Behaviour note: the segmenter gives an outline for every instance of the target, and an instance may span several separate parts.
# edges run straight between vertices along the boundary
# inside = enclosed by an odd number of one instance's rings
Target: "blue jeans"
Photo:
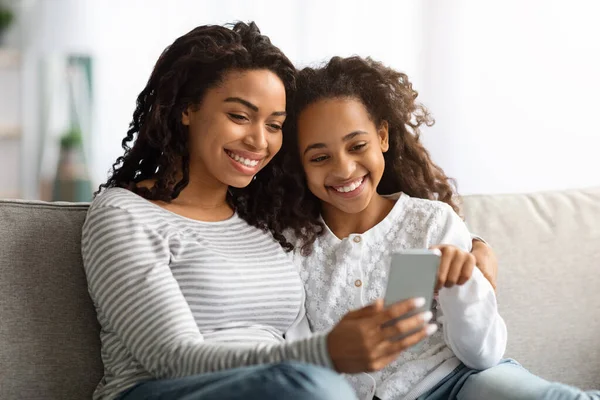
[[[458,367],[434,388],[422,396],[418,400],[500,400],[600,400],[600,391],[593,391],[585,392],[579,389],[563,384],[549,382],[531,373],[515,361],[510,359],[503,361],[495,367],[482,371],[474,370],[462,365]]]
[[[121,395],[120,400],[140,400],[144,399],[161,400],[220,400],[270,400],[275,399],[298,400],[352,400],[356,398],[353,390],[343,378],[332,370],[307,364],[292,362],[285,362],[277,364],[271,364],[237,368],[181,378],[149,381],[141,383]]]

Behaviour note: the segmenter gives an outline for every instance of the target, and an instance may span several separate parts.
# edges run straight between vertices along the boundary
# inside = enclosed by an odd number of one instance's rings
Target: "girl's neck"
[[[391,211],[395,203],[394,201],[383,197],[379,194],[375,194],[365,209],[358,213],[354,213],[350,214],[342,211],[326,203],[323,203],[322,210],[322,217],[329,228],[338,238],[343,239],[354,233],[362,234],[374,227],[384,219]]]

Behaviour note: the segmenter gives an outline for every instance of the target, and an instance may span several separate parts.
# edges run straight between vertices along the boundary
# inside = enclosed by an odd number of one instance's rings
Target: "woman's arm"
[[[287,341],[292,341],[300,339],[308,338],[312,335],[312,331],[309,324],[305,306],[306,296],[306,292],[303,286],[302,291],[301,307],[298,315],[292,325],[289,327],[284,336]]]
[[[484,241],[477,237],[472,237],[472,248],[471,252],[475,257],[477,266],[484,276],[490,283],[495,290],[497,288],[497,284],[498,262],[495,254],[492,248]]]
[[[83,228],[82,253],[89,291],[97,309],[99,319],[104,329],[115,333],[135,358],[156,378],[172,378],[249,365],[294,360],[330,367],[333,365],[328,353],[326,334],[314,335],[309,338],[283,344],[226,344],[206,343],[198,327],[190,309],[169,266],[170,252],[167,241],[139,216],[135,216],[127,210],[115,207],[106,206],[90,209]]]

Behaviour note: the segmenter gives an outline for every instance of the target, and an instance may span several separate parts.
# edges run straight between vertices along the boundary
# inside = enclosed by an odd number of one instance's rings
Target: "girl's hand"
[[[443,287],[449,288],[456,285],[461,285],[467,282],[471,277],[476,264],[476,260],[474,255],[468,252],[462,250],[454,246],[448,245],[439,245],[431,247],[433,249],[439,249],[442,254],[440,265],[438,272],[438,278],[435,291],[439,291]]]
[[[437,325],[427,325],[433,316],[430,311],[424,312],[402,320],[390,323],[414,309],[423,306],[425,299],[412,299],[397,303],[386,308],[383,307],[383,302],[380,298],[376,303],[358,310],[349,312],[333,329],[329,334],[327,340],[328,349],[336,371],[343,373],[354,373],[376,371],[383,368],[396,359],[401,352],[417,343],[437,330]],[[408,335],[399,340],[394,340],[399,336]]]

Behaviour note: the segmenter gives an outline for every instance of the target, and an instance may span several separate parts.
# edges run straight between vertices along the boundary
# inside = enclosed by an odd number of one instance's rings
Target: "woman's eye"
[[[277,124],[269,124],[268,126],[272,129],[276,131],[278,131],[282,130],[282,126]]]
[[[239,121],[248,121],[248,118],[242,115],[237,114],[229,113],[229,116],[233,119]]]
[[[327,156],[318,156],[320,157],[316,157],[310,160],[311,162],[316,163],[324,161],[327,159]]]
[[[361,143],[356,145],[351,148],[352,151],[356,151],[360,150],[366,146],[366,143]]]

